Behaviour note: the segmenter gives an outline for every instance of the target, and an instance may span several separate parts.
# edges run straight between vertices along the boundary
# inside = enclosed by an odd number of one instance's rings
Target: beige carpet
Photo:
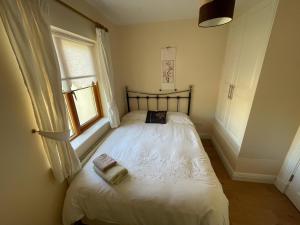
[[[229,208],[231,225],[300,225],[300,214],[287,197],[279,192],[274,185],[235,181],[231,180],[227,173],[210,140],[202,140],[203,145],[209,156],[214,169],[222,185],[226,195],[229,200],[230,206]]]

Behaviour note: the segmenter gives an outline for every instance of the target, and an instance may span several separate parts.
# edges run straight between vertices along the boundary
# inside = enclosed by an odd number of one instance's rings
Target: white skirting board
[[[216,150],[224,165],[231,179],[239,181],[255,182],[259,183],[263,183],[274,184],[275,180],[276,180],[276,176],[263,174],[248,173],[240,172],[235,172],[230,163],[224,154],[222,149],[214,137],[210,137]]]
[[[250,182],[263,183],[274,184],[276,177],[277,176],[271,175],[262,174],[246,173],[238,172],[234,172],[234,174],[232,178],[233,180],[244,181]]]

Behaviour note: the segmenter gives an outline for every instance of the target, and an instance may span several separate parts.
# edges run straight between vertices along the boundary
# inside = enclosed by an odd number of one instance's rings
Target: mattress
[[[186,114],[167,112],[167,124],[145,124],[146,112],[137,111],[129,113],[123,117],[120,127],[114,130],[99,147],[95,153],[74,179],[68,188],[64,204],[63,215],[64,225],[69,225],[85,217],[89,219],[124,225],[229,225],[228,208],[228,201],[217,178],[193,124]],[[127,168],[130,175],[119,185],[110,185],[94,172],[92,160],[102,153],[106,153],[118,161],[118,163]]]

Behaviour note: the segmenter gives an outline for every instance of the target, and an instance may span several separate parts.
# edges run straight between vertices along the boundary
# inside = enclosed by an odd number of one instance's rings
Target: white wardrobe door
[[[286,194],[289,198],[292,201],[299,211],[300,211],[300,167],[298,167],[298,168],[295,174],[294,173],[294,178],[293,180],[288,187]]]
[[[227,129],[230,135],[238,145],[241,145],[248,119],[255,91],[262,66],[267,46],[269,39],[274,16],[273,1],[264,1],[269,4],[261,4],[248,12],[241,21],[243,24],[244,30],[241,51],[237,71],[236,79],[234,85],[233,97],[231,103],[228,119]]]
[[[227,123],[228,118],[228,114],[231,102],[228,95],[229,91],[230,85],[234,82],[236,74],[236,68],[238,63],[240,51],[241,39],[241,34],[240,29],[242,29],[241,23],[238,23],[234,21],[230,24],[230,28],[227,42],[225,58],[222,74],[222,78],[220,84],[218,101],[216,113],[216,118],[219,123],[225,128]]]
[[[278,176],[277,178],[276,185],[283,193],[285,190],[285,193],[298,209],[300,212],[300,127],[299,127],[291,146],[285,159]],[[293,179],[290,184],[290,178],[293,173],[294,175],[294,179]]]

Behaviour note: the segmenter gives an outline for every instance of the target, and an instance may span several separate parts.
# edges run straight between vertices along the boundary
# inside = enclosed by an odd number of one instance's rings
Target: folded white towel
[[[128,173],[128,170],[120,165],[118,164],[116,164],[116,165],[110,168],[104,172],[100,170],[100,169],[95,166],[94,167],[95,172],[106,181],[111,184],[118,184],[123,181],[126,177]]]
[[[116,165],[117,162],[112,158],[106,154],[104,154],[106,153],[102,154],[93,160],[94,165],[103,172]]]

